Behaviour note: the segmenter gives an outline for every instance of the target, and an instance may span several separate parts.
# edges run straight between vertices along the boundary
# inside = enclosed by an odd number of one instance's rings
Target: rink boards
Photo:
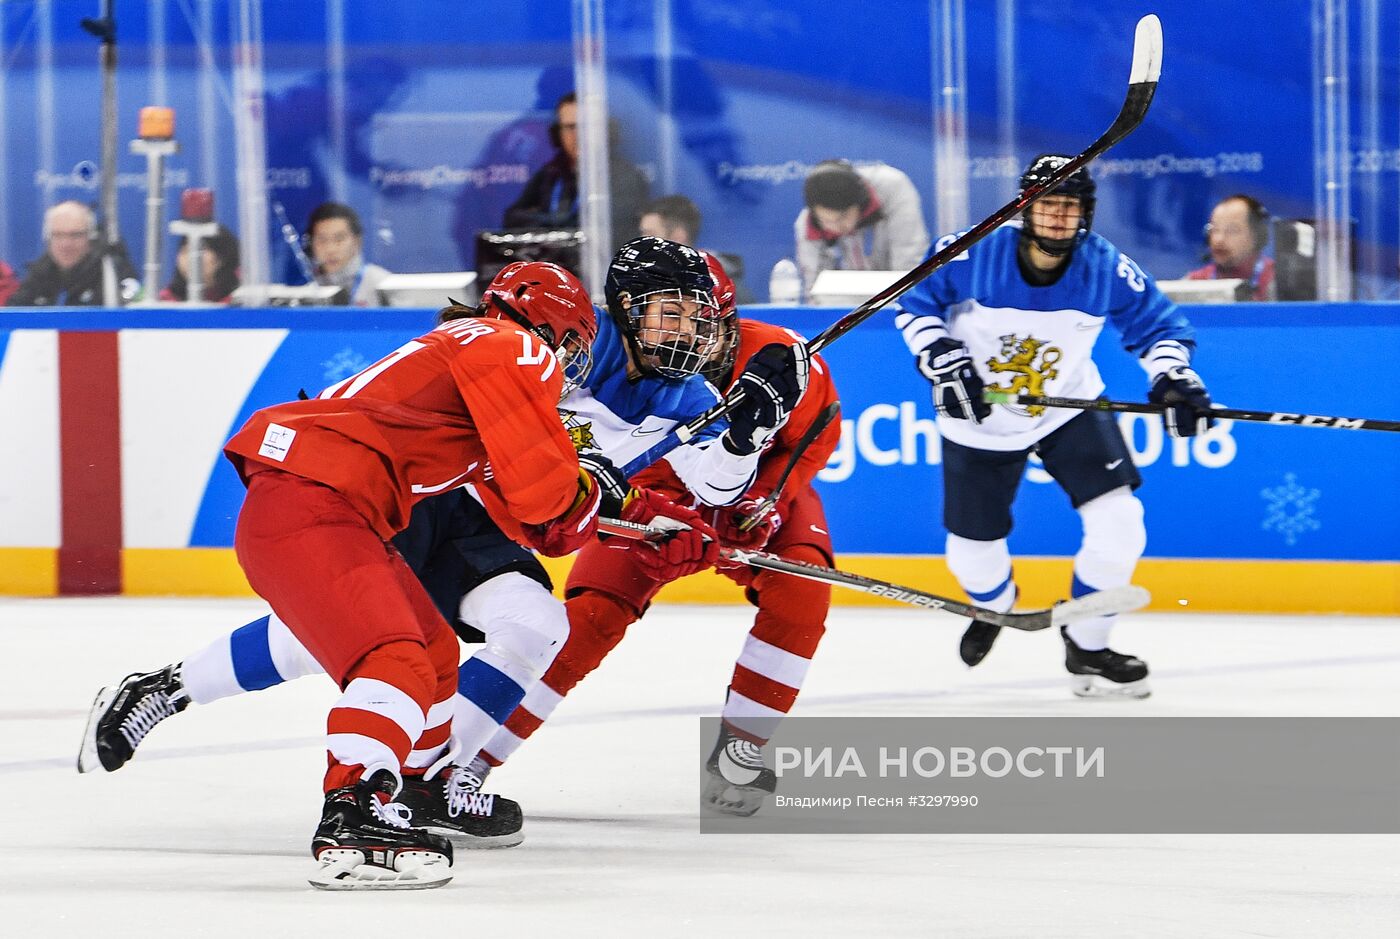
[[[338,310],[6,312],[0,324],[0,593],[39,595],[86,593],[241,595],[249,592],[229,547],[243,489],[219,448],[256,408],[316,391],[370,364],[427,327],[427,310]],[[1166,439],[1156,418],[1123,414],[1120,425],[1143,476],[1149,543],[1136,580],[1154,592],[1156,608],[1400,613],[1400,435],[1235,423],[1193,442]],[[923,379],[916,374],[888,313],[882,313],[826,350],[843,403],[843,441],[818,482],[843,567],[956,596],[941,559],[940,443]],[[1217,401],[1233,407],[1392,419],[1400,417],[1400,391],[1387,368],[1400,357],[1400,305],[1301,304],[1187,308],[1200,336],[1197,366]],[[1019,492],[1012,544],[1025,603],[1046,603],[1064,594],[1080,530],[1064,495],[1032,464]],[[1100,339],[1099,358],[1110,395],[1128,401],[1145,397],[1145,377],[1108,329]],[[745,312],[814,335],[843,311],[756,307]],[[735,598],[703,575],[673,586],[664,598],[699,601]],[[840,602],[865,602],[864,595],[841,591]]]

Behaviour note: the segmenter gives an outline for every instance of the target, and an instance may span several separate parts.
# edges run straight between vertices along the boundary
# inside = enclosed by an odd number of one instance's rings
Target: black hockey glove
[[[748,455],[759,449],[785,423],[806,389],[809,375],[810,356],[804,344],[788,345],[773,343],[762,348],[750,359],[733,386],[744,392],[742,401],[729,417],[730,425],[723,442],[729,451],[737,455]]]
[[[1194,436],[1207,430],[1215,424],[1215,418],[1211,416],[1211,399],[1198,374],[1191,367],[1175,366],[1158,376],[1152,384],[1149,394],[1149,402],[1167,406],[1162,416],[1168,435],[1174,438]]]
[[[578,455],[579,467],[591,476],[601,492],[600,513],[602,517],[615,519],[621,517],[623,508],[632,489],[628,480],[616,466],[603,454],[594,452],[585,452]]]
[[[979,424],[992,413],[992,407],[983,398],[984,382],[976,370],[966,346],[957,340],[946,337],[935,342],[917,354],[917,367],[921,374],[932,383],[932,400],[936,412],[953,418],[970,420]]]

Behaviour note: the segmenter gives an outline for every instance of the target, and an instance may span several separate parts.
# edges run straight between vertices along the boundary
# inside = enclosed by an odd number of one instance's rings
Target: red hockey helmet
[[[565,381],[561,397],[567,395],[585,380],[592,364],[591,346],[597,335],[596,314],[585,288],[573,274],[556,264],[537,262],[513,262],[501,270],[482,293],[482,311],[508,318],[537,335],[553,349],[563,369]]]
[[[704,377],[723,391],[728,383],[733,369],[738,343],[738,328],[735,284],[718,259],[709,252],[701,251],[710,274],[714,281],[713,295],[718,307],[720,326],[718,343],[702,370]]]

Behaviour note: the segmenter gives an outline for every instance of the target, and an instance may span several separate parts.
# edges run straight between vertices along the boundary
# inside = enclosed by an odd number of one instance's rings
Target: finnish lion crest
[[[559,414],[574,447],[576,451],[599,450],[595,436],[592,431],[590,422],[579,420],[575,412],[560,410]]]
[[[1013,373],[1008,384],[989,386],[989,390],[1019,395],[1045,395],[1045,382],[1058,376],[1058,370],[1054,367],[1062,359],[1062,350],[1032,336],[1021,337],[1011,334],[1000,337],[1002,345],[999,355],[988,359],[986,364],[992,373],[1008,372]],[[1031,405],[1025,409],[1026,416],[1037,417],[1044,413],[1045,406]]]

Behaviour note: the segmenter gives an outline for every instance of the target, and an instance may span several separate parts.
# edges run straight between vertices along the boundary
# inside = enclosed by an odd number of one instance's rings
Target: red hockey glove
[[[746,498],[735,504],[716,508],[710,510],[713,527],[724,546],[755,550],[762,549],[781,525],[781,519],[775,509],[768,512],[764,519],[746,530],[740,526],[756,512],[761,500],[754,498]]]
[[[621,514],[622,520],[659,527],[664,526],[675,531],[661,541],[634,541],[627,544],[634,558],[650,577],[660,582],[668,582],[713,566],[719,557],[719,540],[714,530],[692,509],[672,503],[659,493],[646,489],[637,489],[630,495]]]
[[[561,516],[541,525],[524,525],[524,532],[532,549],[551,557],[565,556],[578,550],[595,537],[602,495],[601,487],[587,471],[580,471],[579,492],[573,505]]]

